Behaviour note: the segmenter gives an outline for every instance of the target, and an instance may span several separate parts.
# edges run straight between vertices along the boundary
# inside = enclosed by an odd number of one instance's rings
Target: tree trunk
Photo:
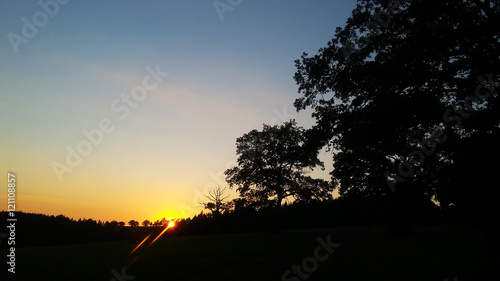
[[[281,191],[277,192],[277,206],[275,207],[280,208],[282,203],[283,197],[283,192],[280,190]]]

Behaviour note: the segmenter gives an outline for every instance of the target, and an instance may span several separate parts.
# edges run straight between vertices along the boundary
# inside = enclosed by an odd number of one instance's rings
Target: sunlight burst
[[[152,244],[156,242],[156,240],[162,236],[168,229],[175,226],[175,220],[176,222],[179,218],[179,215],[178,217],[168,223],[164,230],[150,243],[148,247],[152,245]]]

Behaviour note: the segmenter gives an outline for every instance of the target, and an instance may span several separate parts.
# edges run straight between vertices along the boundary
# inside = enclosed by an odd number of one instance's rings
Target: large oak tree
[[[500,70],[500,0],[422,0],[402,1],[359,0],[345,27],[336,29],[333,39],[314,56],[304,53],[296,63],[297,70],[295,78],[302,96],[294,102],[297,109],[313,108],[317,123],[313,129],[317,146],[329,145],[333,150],[334,168],[331,174],[342,196],[351,197],[381,196],[409,188],[417,190],[429,199],[435,195],[444,207],[452,203],[467,209],[479,209],[492,203],[492,190],[498,186],[497,174],[500,157],[500,107],[498,90]]]
[[[323,163],[318,158],[316,152],[307,148],[305,130],[297,126],[295,120],[280,125],[270,126],[264,124],[262,131],[252,130],[236,140],[238,157],[236,166],[225,171],[226,181],[232,186],[237,186],[237,190],[242,198],[246,199],[249,204],[257,208],[273,206],[280,207],[285,198],[292,197],[297,201],[304,201],[321,200],[331,198],[332,185],[327,181],[310,177],[307,172],[316,167],[323,167]]]

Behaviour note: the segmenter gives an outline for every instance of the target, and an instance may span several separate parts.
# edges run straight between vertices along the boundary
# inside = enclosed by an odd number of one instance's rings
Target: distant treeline
[[[131,238],[130,232],[116,222],[112,224],[108,222],[104,223],[89,219],[83,219],[75,220],[62,215],[57,216],[32,213],[16,212],[16,247],[68,244],[108,241]],[[6,222],[8,217],[8,212],[0,212],[0,220]],[[2,241],[0,247],[5,248],[7,244]],[[5,231],[0,230],[0,233]]]
[[[285,205],[280,208],[273,208],[258,210],[247,208],[240,209],[216,215],[201,213],[192,218],[182,219],[176,223],[176,226],[168,230],[164,235],[171,236],[244,232],[269,231],[277,231],[285,229],[296,229],[346,226],[385,225],[399,231],[411,224],[434,224],[453,217],[443,213],[439,207],[430,202],[401,206],[396,205],[387,199],[368,199],[348,200],[340,199],[304,204],[297,204]],[[116,221],[104,222],[87,219],[75,220],[62,215],[54,216],[49,216],[41,214],[16,212],[16,247],[70,244],[123,240],[140,241],[148,234],[160,233],[164,226],[130,227]],[[0,212],[0,220],[5,222],[8,217],[8,212]],[[7,244],[2,241],[0,247],[5,248]]]

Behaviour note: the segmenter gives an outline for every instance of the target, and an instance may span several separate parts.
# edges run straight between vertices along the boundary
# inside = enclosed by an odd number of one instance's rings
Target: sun
[[[171,220],[168,224],[168,227],[174,227],[175,225],[176,224],[172,221]]]

